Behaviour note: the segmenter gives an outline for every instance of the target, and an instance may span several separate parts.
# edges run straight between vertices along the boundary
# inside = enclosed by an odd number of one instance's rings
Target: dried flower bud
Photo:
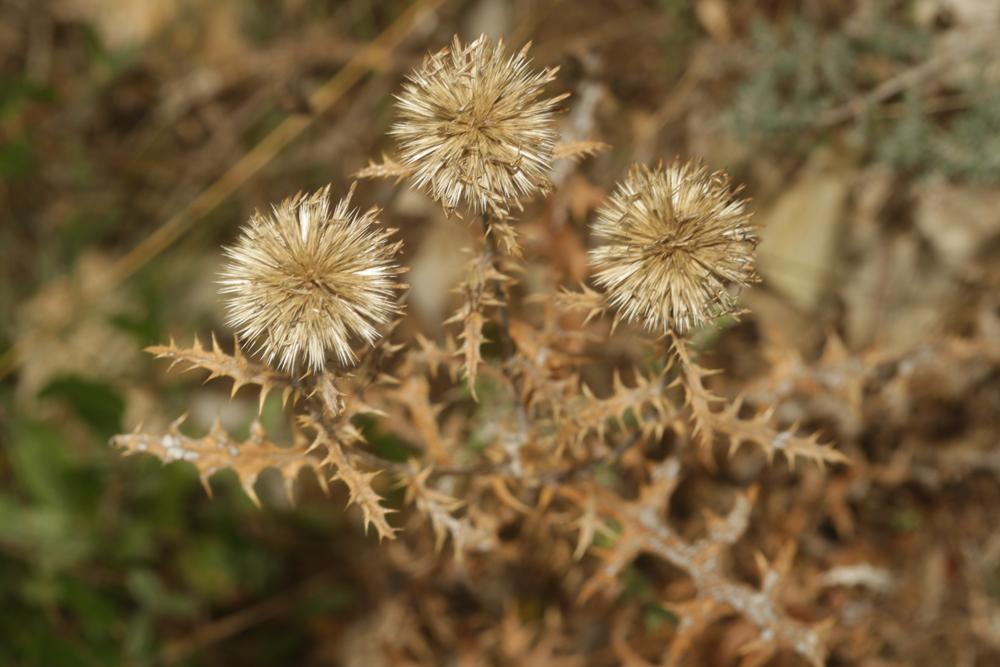
[[[353,189],[331,210],[329,186],[309,196],[300,194],[273,207],[270,214],[255,213],[234,246],[224,250],[230,261],[222,273],[221,292],[227,296],[228,323],[255,347],[268,363],[290,372],[303,362],[313,372],[324,369],[331,349],[342,365],[356,360],[350,344],[352,337],[371,343],[380,336],[378,327],[387,324],[399,310],[395,295],[396,279],[402,270],[392,261],[402,244],[388,241],[393,231],[377,228],[378,208],[362,213],[349,209]]]
[[[618,310],[617,318],[644,324],[647,329],[657,332],[673,330],[681,334],[736,309],[736,296],[729,287],[741,288],[757,280],[754,268],[754,251],[757,241],[745,200],[733,197],[727,176],[723,172],[710,173],[702,166],[678,163],[653,169],[637,164],[599,210],[592,234],[604,244],[590,251],[591,261],[596,268],[595,281],[606,290],[609,300]]]
[[[511,206],[521,209],[521,199],[548,190],[554,148],[558,137],[554,119],[557,105],[565,96],[540,99],[544,86],[555,78],[557,67],[534,71],[527,56],[528,45],[515,55],[507,56],[502,41],[494,45],[484,36],[465,46],[456,37],[452,47],[426,57],[421,66],[411,74],[397,102],[400,118],[390,132],[398,138],[401,162],[412,170],[414,183],[451,212],[463,204],[477,214],[486,213],[499,218],[506,217]]]

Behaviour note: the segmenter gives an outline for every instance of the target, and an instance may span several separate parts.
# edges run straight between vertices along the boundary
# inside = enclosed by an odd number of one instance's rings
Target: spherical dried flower
[[[703,166],[677,163],[652,169],[637,164],[598,212],[592,234],[604,243],[589,253],[596,270],[595,281],[606,290],[609,300],[619,310],[616,319],[640,322],[651,331],[684,333],[736,309],[736,296],[730,289],[744,287],[758,279],[754,269],[754,251],[757,241],[745,200],[734,197],[724,172],[709,173]]]
[[[290,372],[304,364],[312,371],[324,370],[330,350],[343,365],[356,360],[350,344],[353,337],[371,343],[380,336],[378,327],[386,325],[399,310],[395,293],[396,280],[401,270],[392,260],[402,244],[388,241],[393,231],[378,229],[376,207],[363,213],[349,209],[353,189],[331,210],[329,186],[309,196],[300,194],[273,207],[270,214],[255,213],[234,246],[224,250],[230,262],[223,271],[220,291],[227,295],[228,323],[253,345],[268,363]]]
[[[531,70],[526,47],[514,55],[507,56],[502,40],[495,45],[483,36],[465,46],[455,37],[452,47],[426,57],[421,66],[412,73],[397,100],[400,119],[390,131],[398,138],[401,162],[412,170],[413,183],[442,204],[449,213],[464,204],[477,214],[486,213],[499,218],[507,217],[511,205],[520,209],[522,199],[548,190],[553,151],[558,138],[555,123],[556,106],[565,96],[540,99],[545,85],[554,79],[558,68]]]

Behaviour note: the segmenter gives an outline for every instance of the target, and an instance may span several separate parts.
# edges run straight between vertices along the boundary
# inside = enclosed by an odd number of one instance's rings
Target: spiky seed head
[[[724,172],[711,173],[703,166],[677,162],[653,169],[636,164],[598,211],[591,233],[602,243],[589,252],[597,283],[603,287],[617,311],[616,319],[642,323],[649,331],[684,333],[736,309],[737,295],[732,292],[757,281],[753,256],[757,241],[745,200],[735,197]]]
[[[402,243],[388,240],[394,230],[382,230],[377,223],[378,208],[361,213],[349,207],[354,188],[332,209],[329,186],[311,195],[299,194],[272,207],[270,214],[254,213],[235,244],[224,251],[229,260],[221,275],[221,291],[227,298],[228,323],[271,365],[290,372],[303,367],[316,372],[325,368],[331,350],[343,366],[356,360],[351,345],[353,338],[372,344],[380,335],[379,327],[386,325],[399,311],[395,291],[401,270],[393,261]]]
[[[521,210],[522,200],[548,190],[553,152],[558,136],[554,122],[558,104],[566,95],[542,99],[543,88],[555,78],[558,68],[532,69],[527,53],[530,44],[514,55],[507,55],[502,40],[494,44],[485,35],[466,45],[455,38],[452,47],[429,55],[409,77],[396,101],[400,119],[389,132],[398,138],[401,161],[411,169],[414,185],[442,203],[448,213],[464,205],[477,214],[485,213],[503,219],[513,206]]]

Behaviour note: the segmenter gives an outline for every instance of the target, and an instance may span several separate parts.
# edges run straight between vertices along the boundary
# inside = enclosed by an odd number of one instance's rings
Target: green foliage
[[[230,474],[214,479],[215,500],[207,501],[193,469],[183,464],[165,466],[149,457],[124,459],[105,445],[104,434],[121,420],[122,397],[110,386],[87,377],[64,377],[50,383],[39,400],[65,407],[64,419],[48,421],[20,416],[9,389],[0,389],[0,415],[16,415],[0,423],[0,665],[112,666],[161,664],[166,642],[177,635],[170,627],[189,627],[202,619],[225,615],[293,588],[302,571],[327,571],[343,541],[325,500],[320,510],[305,497],[294,510],[260,512],[252,507]],[[278,663],[298,663],[309,640],[302,630],[311,618],[342,615],[353,609],[357,595],[354,587],[332,581],[329,586],[316,586],[289,610],[298,629],[272,625],[256,629],[254,641],[241,641],[226,650],[238,664],[273,664],[250,652],[268,647]],[[202,664],[196,659],[180,664]]]
[[[12,180],[31,176],[37,169],[37,159],[28,138],[22,136],[3,142],[0,146],[0,179]]]
[[[688,59],[688,55],[700,36],[701,31],[694,14],[693,3],[682,0],[660,0],[660,4],[663,13],[668,19],[670,23],[670,28],[662,37],[661,45],[666,55],[663,62],[664,72],[664,78],[669,81],[675,81],[682,73]]]
[[[666,625],[672,628],[678,628],[681,619],[677,615],[661,606],[657,605],[647,605],[643,607],[643,619],[644,623],[649,630],[654,632]]]
[[[69,406],[81,420],[91,427],[96,435],[104,439],[109,438],[121,430],[121,419],[125,405],[123,399],[115,388],[107,384],[76,376],[67,376],[54,379],[40,393],[40,398],[58,398]]]
[[[859,35],[836,30],[825,31],[799,17],[784,29],[758,21],[751,30],[750,44],[754,65],[736,90],[725,119],[737,138],[773,151],[804,150],[813,145],[816,133],[828,130],[827,113],[862,99],[887,77],[883,72],[897,73],[918,65],[930,55],[930,34],[924,30],[886,16],[870,21]],[[886,108],[869,107],[856,119],[849,138],[871,159],[912,174],[939,173],[966,180],[1000,182],[1000,87],[977,76],[961,85],[954,98],[966,101],[950,114],[930,109],[922,89],[909,88],[897,99],[891,97]]]
[[[943,172],[971,180],[995,182],[1000,181],[1000,87],[995,84],[990,86],[984,82],[976,82],[969,85],[966,94],[971,100],[970,108],[960,113],[949,123],[947,130],[936,135],[933,140],[932,147],[935,159]]]
[[[932,130],[919,95],[911,93],[905,96],[903,116],[890,128],[886,129],[881,138],[874,146],[875,158],[899,169],[911,172],[919,171],[929,161],[931,150],[930,137]],[[876,131],[869,126],[868,133],[872,134]]]
[[[792,142],[814,126],[822,112],[847,99],[851,93],[852,75],[861,52],[866,46],[841,34],[821,35],[816,26],[801,19],[794,19],[785,36],[776,26],[758,21],[751,28],[751,47],[754,55],[753,68],[749,76],[737,89],[732,107],[727,114],[727,120],[736,134],[746,140]],[[876,41],[870,48],[879,47]]]
[[[53,102],[56,94],[49,88],[24,77],[14,77],[3,75],[0,78],[0,118],[19,113],[25,104],[33,101],[40,102]]]

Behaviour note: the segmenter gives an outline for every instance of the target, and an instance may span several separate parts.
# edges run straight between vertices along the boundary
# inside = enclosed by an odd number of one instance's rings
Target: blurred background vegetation
[[[181,665],[352,664],[346,633],[382,588],[406,584],[387,580],[359,523],[343,513],[344,497],[327,497],[304,475],[294,508],[272,478],[259,483],[264,510],[255,509],[228,473],[214,477],[211,502],[189,466],[121,456],[107,445],[109,436],[139,424],[162,425],[190,409],[192,429],[202,432],[217,414],[235,432],[257,411],[252,391],[229,404],[226,389],[173,373],[141,351],[147,345],[225,330],[215,289],[220,247],[253,210],[282,197],[332,182],[342,190],[356,170],[391,147],[392,93],[424,52],[446,45],[452,36],[501,35],[516,46],[533,39],[536,62],[561,65],[560,87],[573,92],[567,128],[611,143],[614,148],[563,183],[576,224],[632,162],[693,155],[747,183],[766,230],[760,258],[766,285],[747,298],[758,316],[805,350],[824,332],[837,331],[850,348],[902,349],[937,331],[969,330],[983,296],[997,290],[1000,231],[1000,78],[995,51],[1000,16],[995,3],[952,0],[888,1],[559,0],[453,0],[421,3],[357,0],[0,0],[0,509],[0,665]],[[435,207],[414,194],[371,182],[360,187],[359,200],[384,204],[390,224],[401,227],[414,271],[413,309],[430,334],[440,330],[443,293],[462,263]],[[888,530],[904,535],[927,524],[918,498],[886,508]],[[263,421],[278,438],[287,433],[276,396],[265,405]]]

